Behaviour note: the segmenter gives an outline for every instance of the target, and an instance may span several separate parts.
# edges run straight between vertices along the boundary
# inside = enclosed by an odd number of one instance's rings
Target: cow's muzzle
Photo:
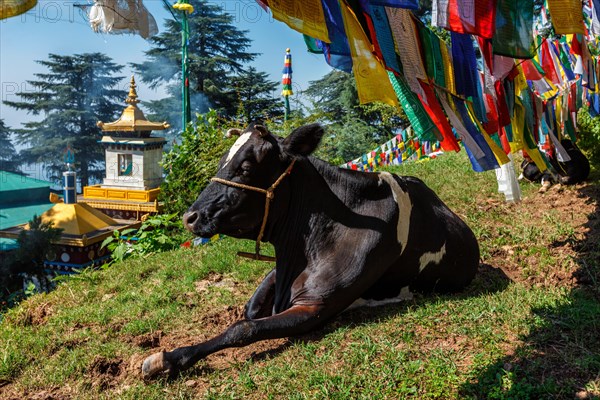
[[[182,217],[184,227],[188,230],[192,232],[194,232],[194,226],[197,221],[198,221],[199,217],[199,213],[196,211],[188,211],[184,213],[183,218]]]
[[[209,219],[207,215],[201,211],[195,210],[189,210],[183,214],[182,220],[184,227],[191,232],[199,236],[203,237],[212,236],[209,231],[212,224],[209,223]]]

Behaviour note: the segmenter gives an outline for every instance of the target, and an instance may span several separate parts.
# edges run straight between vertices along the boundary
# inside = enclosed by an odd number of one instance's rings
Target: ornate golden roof
[[[167,129],[171,126],[167,122],[157,123],[148,121],[141,110],[137,106],[138,102],[135,81],[132,75],[130,86],[130,89],[128,97],[125,101],[128,105],[123,111],[122,115],[117,121],[106,123],[99,121],[97,124],[104,132],[147,132],[155,130],[162,130]]]

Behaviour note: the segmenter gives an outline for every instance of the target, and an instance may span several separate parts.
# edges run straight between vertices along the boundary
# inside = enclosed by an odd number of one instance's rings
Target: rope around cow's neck
[[[270,204],[274,197],[274,191],[276,188],[286,176],[290,174],[296,160],[294,158],[288,167],[268,189],[264,189],[239,183],[215,177],[211,178],[211,181],[238,188],[245,189],[265,194],[266,195],[264,215],[259,233],[256,241],[254,254],[245,252],[237,252],[238,256],[264,261],[276,261],[275,257],[260,255],[260,245],[264,232],[270,209]]]

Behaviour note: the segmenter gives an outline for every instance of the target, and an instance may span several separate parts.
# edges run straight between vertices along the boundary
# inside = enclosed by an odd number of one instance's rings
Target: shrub
[[[587,153],[591,164],[598,168],[600,167],[600,116],[595,117],[591,117],[588,111],[587,107],[583,107],[578,114],[578,125],[580,132],[578,143],[579,147]]]
[[[113,236],[104,240],[101,247],[107,247],[111,252],[111,257],[113,261],[122,261],[127,258],[132,257],[140,257],[159,252],[172,250],[177,248],[191,236],[183,230],[182,222],[177,214],[164,214],[149,217],[143,222],[139,229],[128,229],[121,232],[117,231],[113,231]]]
[[[165,212],[170,213],[181,214],[193,203],[200,192],[208,185],[210,178],[215,175],[220,158],[230,147],[234,139],[226,139],[224,135],[226,128],[223,121],[219,119],[215,111],[211,109],[208,113],[198,115],[195,125],[190,124],[182,134],[181,143],[174,145],[171,151],[165,154],[162,165],[168,175],[161,186],[160,200],[164,202]]]
[[[40,216],[35,215],[29,222],[29,229],[21,231],[17,239],[18,248],[7,255],[0,266],[0,285],[2,296],[10,293],[17,287],[16,282],[20,281],[23,274],[34,277],[38,279],[43,289],[47,291],[50,287],[50,283],[47,278],[44,272],[44,262],[46,259],[46,255],[51,248],[53,242],[59,241],[62,230],[53,227],[52,223],[43,222]]]

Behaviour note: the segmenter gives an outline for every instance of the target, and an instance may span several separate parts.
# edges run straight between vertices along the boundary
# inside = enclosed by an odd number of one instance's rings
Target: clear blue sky
[[[90,0],[38,0],[38,5],[26,14],[0,21],[0,76],[2,100],[18,100],[14,92],[31,90],[26,81],[36,78],[32,74],[46,70],[34,60],[45,60],[49,52],[64,55],[89,52],[103,52],[125,67],[123,74],[128,77],[133,73],[127,64],[131,62],[141,62],[144,58],[144,51],[149,49],[149,42],[136,35],[113,35],[93,33],[83,12],[73,4],[86,3]],[[322,55],[315,55],[307,52],[301,34],[276,21],[252,0],[223,0],[210,2],[221,6],[233,15],[238,28],[248,31],[248,35],[253,41],[250,51],[261,53],[252,64],[260,71],[267,72],[272,80],[280,82],[286,46],[291,48],[293,57],[293,79],[295,92],[305,89],[309,81],[318,79],[331,70],[325,62]],[[20,127],[21,123],[33,117],[0,104],[0,116],[9,127]],[[161,0],[144,0],[144,4],[157,21],[159,32],[163,30],[164,19],[170,17]],[[138,83],[138,94],[142,101],[162,98],[162,91],[154,91]],[[129,77],[122,82],[125,99]]]

